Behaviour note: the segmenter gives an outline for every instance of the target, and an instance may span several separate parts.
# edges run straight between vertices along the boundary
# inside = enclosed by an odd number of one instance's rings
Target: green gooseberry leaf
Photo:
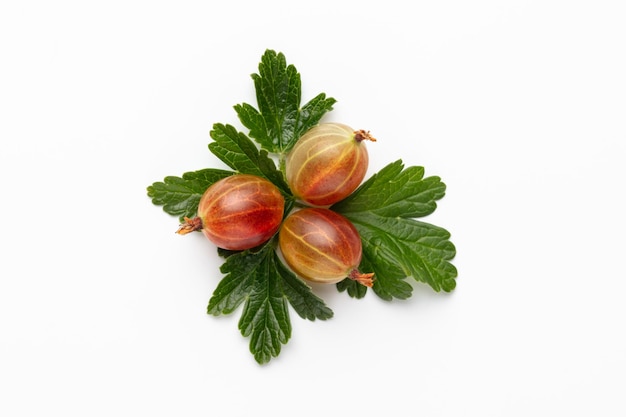
[[[213,140],[208,146],[210,151],[228,166],[239,173],[255,175],[262,177],[272,182],[287,197],[291,197],[292,193],[281,171],[277,169],[275,164],[265,149],[259,149],[243,132],[238,132],[236,128],[231,125],[216,123],[210,133],[210,135]]]
[[[319,123],[320,119],[329,111],[336,102],[334,98],[327,97],[322,92],[301,107],[301,77],[294,65],[287,65],[285,55],[269,49],[264,53],[258,68],[260,73],[252,75],[256,92],[257,108],[247,103],[236,105],[235,109],[240,120],[250,131],[250,136],[265,149],[281,156],[288,152],[303,133]]]
[[[450,263],[457,251],[450,240],[450,233],[444,229],[415,219],[432,213],[436,208],[436,201],[445,196],[445,184],[437,177],[424,177],[424,170],[421,166],[404,168],[402,161],[398,160],[388,165],[372,176],[347,198],[331,207],[351,220],[361,235],[363,246],[363,258],[361,268],[364,272],[374,272],[376,278],[373,288],[374,292],[383,299],[407,299],[411,294],[411,286],[401,281],[408,276],[432,286],[432,290],[450,292],[456,287],[457,269]],[[337,288],[343,290],[348,289],[349,295],[359,298],[363,295],[357,292],[345,283]]]
[[[210,185],[222,179],[234,174],[235,172],[218,169],[209,168],[191,172],[184,173],[181,177],[173,176],[166,176],[163,181],[154,183],[147,187],[147,194],[152,200],[152,204],[163,206],[163,210],[167,213],[174,216],[178,216],[181,222],[186,217],[191,218],[196,216],[199,202],[203,194]]]
[[[275,242],[271,241],[255,252],[245,251],[229,254],[220,270],[225,275],[216,288],[208,304],[207,313],[214,315],[230,314],[244,302],[243,310],[239,323],[239,328],[243,337],[250,337],[250,350],[258,364],[264,364],[279,355],[282,345],[287,343],[291,335],[292,328],[289,316],[288,302],[301,318],[312,320],[326,320],[333,316],[332,310],[319,298],[312,293],[311,288],[285,267],[279,258],[275,249]]]

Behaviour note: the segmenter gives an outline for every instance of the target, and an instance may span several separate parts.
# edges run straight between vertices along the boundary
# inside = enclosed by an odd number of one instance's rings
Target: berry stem
[[[354,132],[354,139],[359,143],[365,140],[370,140],[368,141],[376,142],[376,138],[372,137],[369,131],[361,130],[359,130]]]
[[[349,273],[348,278],[352,279],[361,284],[368,287],[372,287],[373,286],[374,278],[374,273],[364,273],[366,274],[361,273],[355,268]]]
[[[203,226],[202,221],[200,217],[195,217],[191,219],[187,217],[184,217],[185,222],[181,224],[179,228],[176,233],[183,235],[187,234],[194,231],[201,230]]]

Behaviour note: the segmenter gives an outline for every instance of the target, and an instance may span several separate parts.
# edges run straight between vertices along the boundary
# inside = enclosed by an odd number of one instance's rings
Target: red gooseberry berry
[[[176,233],[186,234],[192,231],[201,230],[208,239],[220,248],[231,250],[243,250],[252,248],[269,240],[279,229],[283,216],[285,200],[276,186],[266,179],[257,176],[245,174],[236,174],[217,181],[205,191],[200,200],[196,217],[192,219],[186,218]]]
[[[357,188],[365,177],[368,167],[369,157],[364,141],[376,141],[369,133],[363,130],[354,130],[345,124],[335,123],[323,123],[312,128],[303,134],[296,143],[288,155],[286,163],[286,179],[294,195],[306,203],[316,206],[327,206],[335,203],[345,198]]]
[[[369,287],[373,285],[373,273],[361,274],[358,269],[362,255],[362,247],[360,235],[352,223],[345,216],[326,208],[306,208],[290,213],[283,222],[279,232],[279,248],[288,266],[297,274],[303,278],[315,282],[332,284],[340,281],[347,277]]]

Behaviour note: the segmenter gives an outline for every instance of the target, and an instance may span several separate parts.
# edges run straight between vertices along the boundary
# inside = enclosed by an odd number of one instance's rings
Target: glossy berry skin
[[[287,264],[296,274],[310,281],[329,284],[336,283],[348,277],[356,280],[364,285],[371,286],[373,274],[361,274],[358,270],[362,254],[362,246],[360,236],[352,223],[345,217],[326,208],[306,208],[292,213],[284,220],[279,233],[279,246],[282,254]]]
[[[318,206],[326,206],[336,203],[351,194],[360,184],[366,175],[369,159],[364,140],[376,140],[363,130],[356,131],[346,125],[338,123],[324,123],[314,127],[301,136],[289,153],[286,164],[286,179],[295,196],[311,205]]]
[[[267,180],[257,176],[244,174],[237,174],[217,181],[206,190],[199,203],[197,217],[193,219],[186,219],[187,223],[182,225],[178,232],[184,234],[194,230],[201,230],[208,239],[220,248],[231,250],[243,250],[255,247],[269,240],[279,229],[283,216],[285,200],[276,186]]]

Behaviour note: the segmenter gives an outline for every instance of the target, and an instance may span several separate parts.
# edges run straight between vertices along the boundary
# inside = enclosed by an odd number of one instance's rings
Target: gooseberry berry
[[[220,248],[231,250],[243,250],[252,248],[269,240],[279,229],[283,216],[285,200],[276,186],[266,179],[257,176],[245,174],[236,174],[220,180],[211,185],[203,194],[200,200],[196,217],[192,219],[186,218],[176,233],[186,234],[192,231],[201,230],[208,239]]]
[[[369,159],[367,150],[365,146],[364,140],[376,141],[369,133],[363,130],[354,130],[345,124],[335,123],[324,123],[315,126],[303,134],[296,143],[288,155],[286,162],[286,179],[294,195],[305,202],[315,206],[327,206],[335,203],[345,198],[359,186],[367,172]]]
[[[362,247],[360,235],[352,223],[345,216],[326,208],[314,208],[310,207],[293,212],[284,220],[279,232],[279,248],[288,266],[297,274],[303,278],[315,282],[332,284],[340,281],[347,277],[369,287],[373,285],[373,273],[361,274],[358,269],[362,255]]]

